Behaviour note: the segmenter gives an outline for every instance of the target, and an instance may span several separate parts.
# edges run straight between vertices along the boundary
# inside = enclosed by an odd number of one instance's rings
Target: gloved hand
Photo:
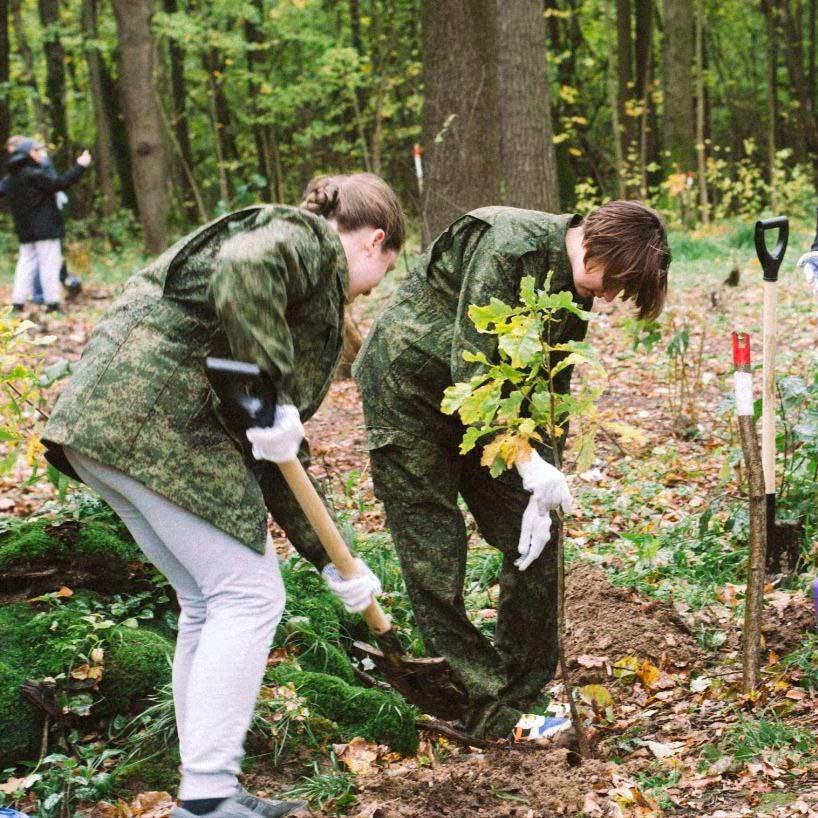
[[[517,462],[517,469],[523,481],[524,488],[531,492],[532,496],[523,515],[518,550],[520,556],[515,562],[515,566],[522,571],[527,569],[539,556],[550,539],[551,518],[550,512],[560,507],[567,513],[570,509],[572,500],[568,486],[562,473],[552,465],[548,463],[536,452],[532,452],[531,457],[525,462]]]
[[[356,558],[356,563],[358,571],[357,575],[349,579],[343,579],[335,566],[331,563],[324,567],[322,574],[329,588],[342,602],[346,610],[351,613],[358,613],[367,608],[370,603],[372,596],[379,596],[383,591],[379,580],[362,559]]]
[[[802,255],[797,262],[797,266],[804,269],[805,278],[808,286],[814,295],[818,296],[818,251],[813,250]]]
[[[304,430],[300,420],[298,409],[292,405],[280,405],[276,407],[273,427],[254,427],[247,429],[246,434],[248,440],[253,444],[252,451],[253,456],[259,460],[266,460],[278,463],[294,460],[304,437]]]

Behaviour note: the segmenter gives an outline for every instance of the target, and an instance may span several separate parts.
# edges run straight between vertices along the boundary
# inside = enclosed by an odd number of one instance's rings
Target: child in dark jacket
[[[42,144],[30,139],[21,139],[8,162],[9,173],[2,190],[7,199],[20,243],[19,256],[15,274],[11,303],[15,309],[22,310],[27,298],[32,295],[34,278],[39,268],[47,311],[55,311],[60,309],[60,270],[62,266],[61,239],[63,235],[63,223],[54,193],[65,190],[73,184],[90,164],[92,158],[87,150],[83,152],[72,169],[61,177],[41,165]]]

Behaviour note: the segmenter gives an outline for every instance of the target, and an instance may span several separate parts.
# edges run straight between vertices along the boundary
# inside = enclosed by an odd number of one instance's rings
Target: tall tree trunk
[[[185,51],[177,39],[170,39],[168,46],[173,110],[171,126],[178,156],[179,172],[176,174],[182,194],[184,211],[189,220],[196,220],[200,215],[192,180],[194,163],[190,139],[186,106],[187,92],[184,70]],[[175,14],[178,9],[177,0],[163,0],[163,9],[168,14]]]
[[[663,77],[664,105],[664,148],[669,154],[670,165],[684,172],[692,170],[695,164],[695,116],[693,108],[692,71],[694,59],[694,15],[693,0],[664,0],[665,13],[663,47],[664,56]]]
[[[615,44],[614,25],[612,18],[611,0],[606,0],[605,11],[608,48],[607,77],[607,84],[614,148],[615,164],[618,198],[626,198],[624,159],[622,145],[620,115],[620,105],[616,73],[614,64]]]
[[[634,99],[633,56],[633,46],[631,0],[616,0],[617,51],[616,51],[618,86],[619,116],[622,151],[627,158],[634,136],[634,119],[628,115],[628,101]]]
[[[63,159],[69,148],[69,141],[65,101],[66,97],[65,54],[59,35],[60,14],[59,9],[59,0],[38,0],[40,20],[44,29],[44,48],[46,60],[46,95],[48,102],[51,124],[51,140],[56,147],[56,154]]]
[[[815,100],[816,94],[816,0],[809,0],[808,13],[808,95],[810,99]]]
[[[120,94],[118,84],[111,75],[110,69],[101,53],[99,65],[102,96],[106,117],[111,124],[111,138],[113,149],[114,162],[119,180],[120,204],[138,214],[138,209],[131,165],[130,150],[124,116],[120,102]]]
[[[85,54],[88,67],[97,137],[95,156],[95,167],[103,198],[103,212],[107,215],[112,215],[117,209],[116,193],[114,182],[114,168],[113,147],[111,135],[111,127],[106,110],[101,73],[101,57],[96,42],[98,34],[97,17],[97,0],[82,0],[82,27],[85,44]]]
[[[500,121],[501,159],[504,187],[503,202],[510,206],[559,212],[559,189],[551,119],[549,85],[547,73],[546,34],[545,18],[540,7],[529,0],[496,0],[497,38],[498,117]]]
[[[778,51],[778,42],[775,10],[770,3],[762,2],[762,8],[765,18],[767,37],[767,78],[766,85],[767,107],[767,138],[768,172],[770,186],[771,206],[774,212],[778,205],[777,175],[775,169],[775,161],[777,149],[778,92],[777,85]]]
[[[34,55],[27,38],[22,17],[21,0],[10,0],[13,29],[18,51],[22,57],[25,71],[21,79],[22,84],[30,87],[36,132],[41,137],[46,138],[48,131],[47,116],[36,78]]]
[[[495,204],[500,196],[500,138],[496,99],[495,22],[496,8],[494,0],[424,0],[422,16],[424,68],[423,134],[426,185],[422,212],[426,234],[433,236],[466,211],[481,206]]]
[[[640,108],[639,127],[639,151],[640,197],[646,200],[649,181],[647,166],[657,161],[658,155],[658,147],[653,119],[655,111],[652,96],[652,89],[654,80],[653,33],[654,0],[636,0],[635,9],[636,26],[635,49],[635,81],[634,96]]]
[[[129,141],[134,184],[141,222],[144,230],[146,249],[151,253],[158,253],[167,245],[167,220],[170,202],[167,180],[168,165],[162,134],[162,122],[154,86],[154,46],[151,35],[151,20],[154,8],[152,0],[113,0],[121,52],[120,87]]]
[[[203,54],[203,65],[208,77],[211,116],[216,138],[216,151],[219,164],[220,185],[222,198],[226,200],[232,198],[234,191],[234,186],[226,165],[238,161],[238,151],[233,130],[233,121],[228,100],[224,92],[223,81],[226,67],[223,56],[217,48],[211,48]]]
[[[706,227],[710,222],[708,193],[706,175],[705,130],[705,98],[704,75],[703,42],[703,34],[705,9],[703,0],[697,0],[696,7],[695,28],[696,78],[696,143],[698,178],[700,201],[700,217]]]
[[[9,19],[9,0],[0,0],[0,86],[8,88],[10,66],[9,57],[10,48],[8,23]],[[11,133],[10,107],[8,94],[8,90],[0,90],[0,150],[5,150],[5,144]]]

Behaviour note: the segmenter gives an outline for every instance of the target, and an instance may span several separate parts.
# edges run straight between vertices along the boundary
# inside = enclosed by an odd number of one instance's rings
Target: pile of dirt
[[[607,666],[626,656],[635,656],[669,669],[688,667],[701,657],[701,653],[687,625],[668,604],[647,598],[632,590],[615,587],[601,570],[590,564],[577,564],[568,571],[566,579],[566,650],[573,683],[583,684],[604,680],[608,673]]]
[[[814,603],[802,591],[790,594],[780,593],[771,594],[766,600],[762,630],[766,647],[774,652],[780,657],[796,649],[803,643],[805,633],[816,632],[816,615]]]
[[[399,766],[358,780],[359,790],[357,805],[350,813],[356,818],[503,818],[546,818],[581,814],[588,798],[594,798],[594,793],[607,793],[611,786],[611,766],[595,759],[579,764],[577,757],[566,750],[532,751],[499,750],[482,753],[470,753],[448,759],[446,763],[432,768],[403,769]]]

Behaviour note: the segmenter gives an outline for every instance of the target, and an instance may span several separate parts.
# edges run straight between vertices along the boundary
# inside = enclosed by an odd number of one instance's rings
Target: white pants
[[[21,244],[13,283],[12,304],[21,306],[32,296],[34,279],[38,269],[43,290],[45,304],[58,304],[60,300],[60,272],[62,265],[61,243],[59,239],[53,239]]]
[[[225,798],[236,793],[244,742],[263,677],[271,642],[284,609],[285,592],[274,548],[269,541],[263,556],[115,469],[103,465],[66,447],[65,453],[79,476],[115,510],[149,560],[167,577],[177,594],[181,609],[173,670],[173,692],[182,763],[179,799]]]

